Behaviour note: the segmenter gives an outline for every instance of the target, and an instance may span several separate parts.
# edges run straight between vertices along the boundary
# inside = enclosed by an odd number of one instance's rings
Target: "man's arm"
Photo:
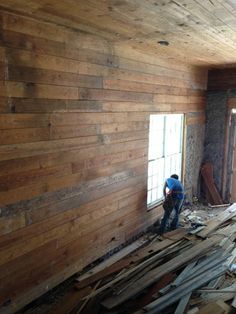
[[[163,188],[163,194],[166,199],[166,191],[167,183],[166,180]]]

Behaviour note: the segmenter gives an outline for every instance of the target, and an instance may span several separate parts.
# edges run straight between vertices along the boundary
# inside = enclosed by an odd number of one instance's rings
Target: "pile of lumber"
[[[80,313],[87,314],[91,313],[114,314],[133,313],[137,314],[146,313],[173,313],[177,314],[186,313],[229,313],[232,308],[236,306],[236,283],[235,276],[236,250],[235,246],[236,232],[236,204],[233,204],[217,217],[211,220],[205,228],[194,234],[190,234],[184,229],[179,229],[165,234],[161,237],[153,236],[148,241],[136,242],[122,250],[78,277],[74,287],[56,305],[52,313]],[[229,287],[223,287],[229,281]]]

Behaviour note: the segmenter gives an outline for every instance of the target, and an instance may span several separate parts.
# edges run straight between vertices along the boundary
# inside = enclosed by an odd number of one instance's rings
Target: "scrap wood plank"
[[[113,289],[116,295],[120,294],[123,290],[124,291],[135,282],[141,278],[147,273],[151,270],[156,267],[161,263],[162,263],[162,257],[166,258],[169,254],[172,254],[185,248],[190,246],[192,244],[188,242],[187,243],[183,243],[181,246],[177,246],[172,249],[168,250],[168,248],[164,253],[163,251],[149,259],[149,262],[145,263],[145,267],[139,268],[137,272],[134,272],[133,277],[132,275],[131,279],[127,278],[120,283]]]
[[[231,204],[229,203],[225,204],[214,205],[208,204],[208,207],[213,208],[229,207]]]
[[[215,300],[220,299],[224,301],[227,301],[233,298],[236,294],[236,283],[233,284],[223,289],[218,290],[206,289],[202,289],[201,292],[205,292],[201,294],[201,297],[206,300]]]
[[[229,238],[236,233],[236,223],[232,223],[234,224],[230,224],[222,228],[217,229],[214,233],[217,234],[221,234],[226,237]]]
[[[86,298],[81,305],[76,314],[77,314],[81,313],[87,304],[90,300],[89,298]],[[100,285],[101,281],[98,281],[93,288],[92,291],[95,291],[99,285]]]
[[[188,305],[192,292],[191,292],[187,294],[181,298],[177,307],[174,313],[175,314],[183,314],[185,312],[186,308]]]
[[[187,233],[186,229],[180,228],[177,229],[163,234],[162,237],[167,239],[174,240],[178,241],[179,240],[183,238]]]
[[[127,278],[119,283],[118,284],[118,285],[113,288],[114,293],[117,295],[118,295],[124,291],[136,281],[142,277],[149,271],[155,267],[156,267],[156,264],[159,264],[163,261],[159,259],[156,261],[152,262],[148,265],[138,271],[137,273],[135,272],[133,276],[130,277],[132,278]]]
[[[103,262],[94,267],[90,270],[76,279],[79,281],[81,281],[91,276],[92,275],[94,275],[101,271],[110,266],[119,260],[128,255],[142,246],[149,241],[142,238],[127,246],[118,252],[114,254],[109,258]]]
[[[167,286],[159,292],[162,294],[166,294],[171,288],[176,287],[182,284],[187,280],[189,280],[197,276],[201,273],[208,270],[210,268],[212,268],[219,264],[223,264],[221,263],[228,257],[221,254],[223,254],[222,250],[218,251],[217,251],[201,261],[196,265],[196,261],[193,262],[187,265],[183,271],[180,274],[174,281],[174,282]]]
[[[229,313],[233,313],[231,311],[232,309],[229,305],[222,300],[217,300],[216,303],[225,310],[225,314]]]
[[[225,314],[225,312],[223,308],[219,306],[216,302],[212,302],[210,303],[209,303],[202,307],[197,313],[198,314],[207,314],[211,313],[218,314]]]
[[[128,304],[129,313],[133,313],[148,304],[153,300],[154,296],[155,295],[159,293],[157,292],[167,284],[171,282],[175,277],[175,274],[171,273],[169,273],[167,274],[161,278],[161,280],[156,283],[149,288],[144,294],[137,299],[131,299],[126,302],[122,307],[122,311],[124,307],[126,308]],[[113,313],[114,312],[109,311],[109,313]]]
[[[206,260],[201,263],[200,263],[194,267],[191,274],[186,278],[184,278],[184,281],[187,280],[191,279],[197,276],[203,272],[208,270],[209,268],[213,268],[220,265],[224,265],[227,268],[223,263],[227,258],[227,256],[223,255],[222,256],[209,259]]]
[[[143,307],[148,304],[153,300],[153,296],[155,295],[163,288],[171,282],[172,282],[175,277],[175,274],[171,273],[169,273],[164,276],[157,282],[148,289],[148,291],[145,295],[140,297],[135,303],[135,308],[132,310],[134,311]]]
[[[92,275],[82,276],[77,279],[79,281],[76,285],[76,287],[80,289],[81,288],[86,286],[98,280],[129,266],[134,264],[138,262],[144,258],[150,256],[154,253],[162,250],[170,246],[176,242],[178,242],[179,241],[168,240],[170,239],[165,239],[165,240],[158,242],[153,242],[153,243],[142,248],[137,251],[130,256],[122,259],[107,267],[102,266],[100,271],[98,267]],[[88,273],[84,274],[85,275]]]
[[[232,307],[236,308],[236,293],[234,297],[234,298],[231,304]]]
[[[121,281],[114,289],[115,294],[119,294],[123,291],[125,290],[135,282],[141,278],[147,273],[154,268],[158,266],[162,263],[163,259],[160,258],[165,258],[169,255],[181,250],[182,249],[190,246],[192,244],[188,242],[183,242],[183,244],[181,244],[172,248],[168,249],[168,248],[164,251],[162,251],[156,255],[152,256],[153,257],[145,261],[144,266],[145,267],[139,267],[137,271],[132,274],[129,278],[125,278],[125,280]]]
[[[217,249],[217,251],[211,255],[208,259],[205,260],[206,263],[210,263],[213,259],[213,261],[218,258],[221,257],[224,259],[225,256],[225,260],[223,264],[225,266],[228,268],[230,264],[230,258],[232,253],[229,253],[229,251],[228,246],[224,244],[225,243],[221,241],[219,245],[221,248],[222,249]],[[208,286],[209,288],[210,289],[218,287],[224,279],[224,275],[222,276],[217,278],[209,282]]]
[[[93,292],[84,298],[92,297],[105,290],[109,288],[115,284],[115,283],[119,282],[123,279],[136,272],[150,264],[153,261],[158,258],[164,257],[166,253],[173,252],[173,248],[174,248],[180,243],[182,242],[178,241],[170,246],[171,247],[168,247],[164,250],[146,260],[123,273],[119,276],[114,279],[95,291],[96,292]]]
[[[201,174],[202,176],[206,187],[214,204],[212,205],[218,205],[223,204],[222,198],[216,188],[213,177],[213,165],[210,163],[205,163],[201,168]]]
[[[204,229],[197,233],[197,237],[198,236],[202,238],[205,238],[212,232],[218,228],[222,222],[222,221],[217,219],[216,217],[215,219],[211,220],[207,223],[207,225]]]
[[[225,265],[228,269],[234,259],[235,253],[236,253],[236,249],[234,247],[236,245],[231,243],[233,242],[231,240],[226,238],[225,240],[226,240],[224,243],[223,239],[220,243],[220,245],[224,251],[222,252],[222,256],[226,256],[227,258],[225,262],[224,263],[224,267]],[[207,287],[207,288],[211,289],[215,289],[220,286],[223,281],[225,280],[225,276],[224,275],[222,276],[217,278],[210,282],[209,283]],[[221,252],[220,250],[217,252]],[[234,248],[233,251],[232,248]]]
[[[183,265],[192,260],[199,255],[203,253],[203,252],[212,248],[220,241],[221,237],[216,235],[212,237],[195,245],[181,254],[172,259],[156,268],[151,271],[142,278],[129,287],[129,289],[122,293],[118,296],[113,296],[104,300],[102,303],[102,305],[109,309],[110,309],[122,303],[133,296],[137,294],[147,287],[154,283],[163,276],[168,273],[178,268]]]
[[[88,294],[92,291],[92,288],[90,287],[86,287],[86,288],[79,290],[81,291],[72,290],[65,294],[55,306],[51,309],[50,313],[53,314],[67,314],[71,312],[78,304],[82,299],[82,298]]]
[[[199,236],[203,238],[206,238],[209,234],[215,230],[224,222],[230,219],[235,216],[236,216],[236,210],[235,212],[236,206],[236,204],[233,204],[223,212],[220,214],[215,218],[209,221],[207,227],[198,233],[197,236]]]
[[[198,314],[207,314],[211,313],[218,314],[226,314],[231,312],[231,307],[225,303],[221,300],[217,300],[219,301],[209,303],[202,307],[197,313]]]
[[[227,217],[228,219],[229,214],[233,214],[236,213],[236,203],[231,204],[227,209],[226,209],[217,216],[217,218],[219,218],[225,221],[226,221]]]
[[[162,296],[148,305],[144,307],[145,312],[146,311],[150,314],[154,314],[170,305],[174,304],[176,301],[190,292],[195,290],[209,281],[217,277],[226,271],[226,267],[218,267],[213,270],[207,270],[209,271],[203,273],[196,278],[193,279],[188,281],[174,290],[167,294],[163,296]]]
[[[167,293],[172,287],[176,287],[185,279],[188,274],[192,269],[196,263],[196,261],[193,262],[187,265],[177,278],[172,282],[168,285],[167,285],[162,289],[158,292],[162,295]]]
[[[210,289],[215,289],[221,285],[225,279],[225,277],[223,274],[222,276],[215,279],[209,282],[210,283],[206,286]]]
[[[195,307],[188,311],[187,314],[194,314],[198,313],[199,309],[196,305]]]
[[[205,163],[201,168],[201,174],[203,178],[204,182],[210,197],[209,199],[210,203],[212,201],[214,205],[224,204],[223,203],[222,199],[215,185],[213,177],[213,165],[210,163]]]

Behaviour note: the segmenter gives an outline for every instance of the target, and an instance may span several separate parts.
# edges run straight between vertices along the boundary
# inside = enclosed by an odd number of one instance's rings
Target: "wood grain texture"
[[[151,55],[150,59],[157,59],[156,64],[164,65],[161,59],[166,59],[177,68],[182,67],[175,64],[179,61],[202,66],[217,65],[224,63],[231,65],[235,64],[235,41],[236,37],[235,26],[236,7],[234,1],[230,0],[223,1],[219,0],[206,1],[194,0],[186,0],[185,2],[164,0],[160,3],[155,1],[129,0],[121,2],[105,0],[98,6],[96,0],[81,0],[79,6],[72,0],[63,0],[59,2],[55,0],[28,1],[20,2],[16,0],[0,0],[1,9],[7,9],[13,12],[20,13],[30,17],[65,26],[62,34],[55,25],[48,31],[46,23],[38,26],[31,19],[27,20],[9,15],[3,17],[2,22],[5,29],[14,32],[20,29],[23,34],[40,37],[42,43],[48,40],[60,43],[60,52],[65,52],[64,42],[69,42],[76,48],[94,49],[101,53],[111,53],[112,48],[105,39],[112,40],[117,50],[123,51],[122,58],[126,53],[124,47],[129,46],[146,54]],[[36,42],[32,41],[26,47],[38,48]],[[165,40],[170,44],[163,46],[158,42]],[[96,34],[100,34],[102,38],[98,39]],[[88,32],[95,35],[87,36]],[[48,52],[53,46],[49,45]],[[70,32],[71,28],[75,32]],[[121,55],[117,51],[116,55]]]
[[[129,48],[123,52],[115,42],[84,32],[75,32],[72,28],[44,22],[1,11],[0,66],[0,192],[0,313],[12,313],[78,271],[107,252],[123,243],[153,223],[161,213],[160,209],[146,210],[149,114],[177,112],[187,113],[187,124],[202,124],[205,104],[206,70],[136,52]],[[129,26],[118,27],[128,34]],[[36,12],[42,1],[35,4]]]

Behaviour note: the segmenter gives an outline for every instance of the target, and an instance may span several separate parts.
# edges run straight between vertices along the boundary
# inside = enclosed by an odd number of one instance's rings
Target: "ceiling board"
[[[170,59],[180,60],[186,63],[205,66],[226,65],[230,66],[236,64],[236,2],[232,0],[144,0],[59,0],[7,0],[0,0],[0,8],[58,24],[99,35],[114,42],[116,47],[124,47],[128,45],[145,53],[157,55]],[[169,42],[169,46],[161,46],[157,43],[164,40]]]

